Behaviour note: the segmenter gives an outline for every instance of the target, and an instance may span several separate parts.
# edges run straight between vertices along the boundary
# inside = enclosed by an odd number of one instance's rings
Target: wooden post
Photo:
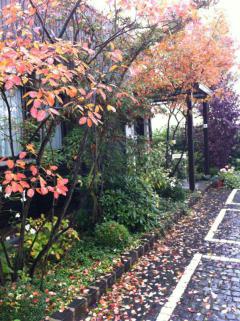
[[[194,151],[193,132],[193,123],[192,104],[192,94],[190,91],[187,96],[187,129],[188,149],[188,161],[189,181],[189,189],[192,191],[196,190],[195,189],[195,182],[194,163]]]
[[[209,176],[209,147],[208,130],[208,111],[209,107],[208,102],[203,102],[203,125],[204,143],[204,174],[207,176]]]

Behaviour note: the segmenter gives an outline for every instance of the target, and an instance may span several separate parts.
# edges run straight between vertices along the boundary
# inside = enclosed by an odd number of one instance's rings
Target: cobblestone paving
[[[240,259],[240,245],[226,244],[203,241],[219,212],[223,208],[229,192],[225,190],[210,190],[196,206],[191,216],[186,217],[170,231],[164,240],[159,241],[149,255],[142,257],[132,270],[124,275],[111,291],[102,297],[100,303],[90,311],[84,321],[100,321],[104,320],[125,321],[156,321],[161,308],[165,305],[187,267],[196,253],[211,255],[225,256],[231,259]],[[211,261],[203,259],[195,272],[187,290],[183,296],[184,304],[179,304],[174,313],[172,321],[216,321],[229,320],[240,321],[239,314],[239,281],[240,264]],[[221,305],[225,304],[228,311],[217,320]],[[206,310],[204,306],[206,298],[213,293],[213,297],[217,296],[212,309],[213,299],[206,303]],[[221,285],[225,285],[229,282],[231,290],[222,289]],[[233,217],[233,225],[239,224],[239,217]],[[215,288],[209,291],[208,279]],[[199,286],[199,292],[194,293],[196,286]],[[226,291],[230,291],[229,297]],[[231,315],[235,317],[230,319]]]
[[[223,239],[227,240],[240,241],[240,211],[239,211],[232,209],[231,210],[227,210],[225,215],[216,232],[214,237],[218,239]]]
[[[240,190],[238,190],[235,195],[233,199],[233,203],[240,203]]]
[[[171,318],[171,321],[184,321],[188,320],[201,321],[221,321],[230,320],[235,321],[240,320],[240,263],[219,262],[206,259],[202,259],[178,306],[175,310]]]

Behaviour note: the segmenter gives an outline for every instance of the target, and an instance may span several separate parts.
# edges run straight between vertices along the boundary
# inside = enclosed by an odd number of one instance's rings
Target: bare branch
[[[63,26],[58,36],[58,38],[62,38],[62,37],[64,34],[71,19],[79,6],[82,1],[83,0],[78,0],[71,11],[64,24],[63,25]]]
[[[33,2],[34,1],[30,0],[29,1],[32,6],[36,11],[36,14],[43,29],[43,30],[46,34],[48,38],[51,43],[54,43],[54,41],[48,31],[45,26],[45,24],[41,16],[38,11],[37,7],[36,6]]]

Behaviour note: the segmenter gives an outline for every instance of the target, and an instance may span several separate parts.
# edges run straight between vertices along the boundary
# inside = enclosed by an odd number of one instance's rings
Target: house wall
[[[11,93],[6,93],[10,107],[11,113],[12,134],[13,140],[14,154],[16,155],[20,152],[21,147],[19,143],[19,139],[21,136],[21,125],[23,118],[21,107],[21,94],[19,90],[16,90]],[[9,125],[8,121],[9,119],[7,106],[1,97],[0,100],[0,156],[4,156],[4,157],[12,155],[10,145]]]

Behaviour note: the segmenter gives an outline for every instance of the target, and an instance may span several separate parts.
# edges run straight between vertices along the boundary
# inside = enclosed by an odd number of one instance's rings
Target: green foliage
[[[209,171],[211,176],[213,176],[217,175],[219,171],[217,167],[210,167],[210,170]]]
[[[185,200],[186,196],[186,193],[180,185],[176,184],[168,184],[166,187],[159,190],[158,193],[163,197],[172,199],[174,201],[181,201]]]
[[[141,178],[136,175],[134,176],[124,176],[116,178],[115,188],[105,191],[100,201],[102,206],[104,218],[107,220],[114,220],[124,225],[134,232],[148,230],[157,225],[158,217],[158,209],[159,199],[157,195],[153,190],[150,184],[146,182]]]
[[[79,146],[79,142],[81,141],[82,133],[82,128],[78,127],[76,127],[72,129],[65,138],[64,141],[62,157],[62,160],[66,163],[68,168],[71,166],[77,153]]]
[[[35,278],[32,280],[24,273],[20,273],[18,282],[14,283],[7,283],[5,287],[0,287],[0,321],[14,321],[19,319],[21,321],[39,321],[44,319],[44,316],[49,315],[54,311],[59,310],[62,305],[70,303],[75,297],[79,295],[83,287],[92,284],[93,280],[104,273],[109,273],[112,269],[113,264],[116,262],[116,258],[120,255],[121,249],[116,248],[114,249],[100,246],[91,238],[87,238],[82,240],[77,241],[65,256],[63,256],[57,265],[52,265],[44,279],[43,290],[39,289],[42,280]]]
[[[219,178],[223,180],[224,180],[224,182],[225,186],[232,189],[236,188],[240,188],[240,171],[235,171],[234,168],[229,168],[227,165],[225,168],[221,169],[219,173]]]
[[[53,226],[57,222],[57,217],[53,217],[52,221],[47,220],[43,213],[40,218],[36,219],[30,218],[28,219],[28,223],[26,226],[25,246],[31,257],[35,258],[47,243],[49,239]],[[49,254],[56,259],[59,260],[64,253],[72,246],[73,241],[78,239],[78,235],[76,231],[72,228],[68,228],[70,222],[66,219],[62,221],[61,226],[59,231],[60,233],[66,229],[66,230],[59,238],[58,242],[54,242],[50,249]]]
[[[5,287],[0,287],[0,296],[3,301],[0,305],[0,320],[3,321],[14,321],[12,320],[28,321],[32,320],[37,321],[43,319],[45,313],[46,303],[46,297],[45,293],[40,292],[37,288],[31,285],[29,278],[20,276],[20,278],[17,283],[12,284]]]
[[[0,261],[2,269],[2,271],[4,275],[4,277],[8,278],[13,271],[9,265],[8,264],[5,254],[1,245],[0,246]],[[9,247],[7,243],[8,242],[4,242],[4,245],[7,251],[8,254],[10,252]]]
[[[100,224],[96,226],[95,232],[96,242],[104,246],[114,247],[120,248],[125,246],[129,243],[130,239],[130,235],[127,228],[125,226],[114,221],[108,221]]]

